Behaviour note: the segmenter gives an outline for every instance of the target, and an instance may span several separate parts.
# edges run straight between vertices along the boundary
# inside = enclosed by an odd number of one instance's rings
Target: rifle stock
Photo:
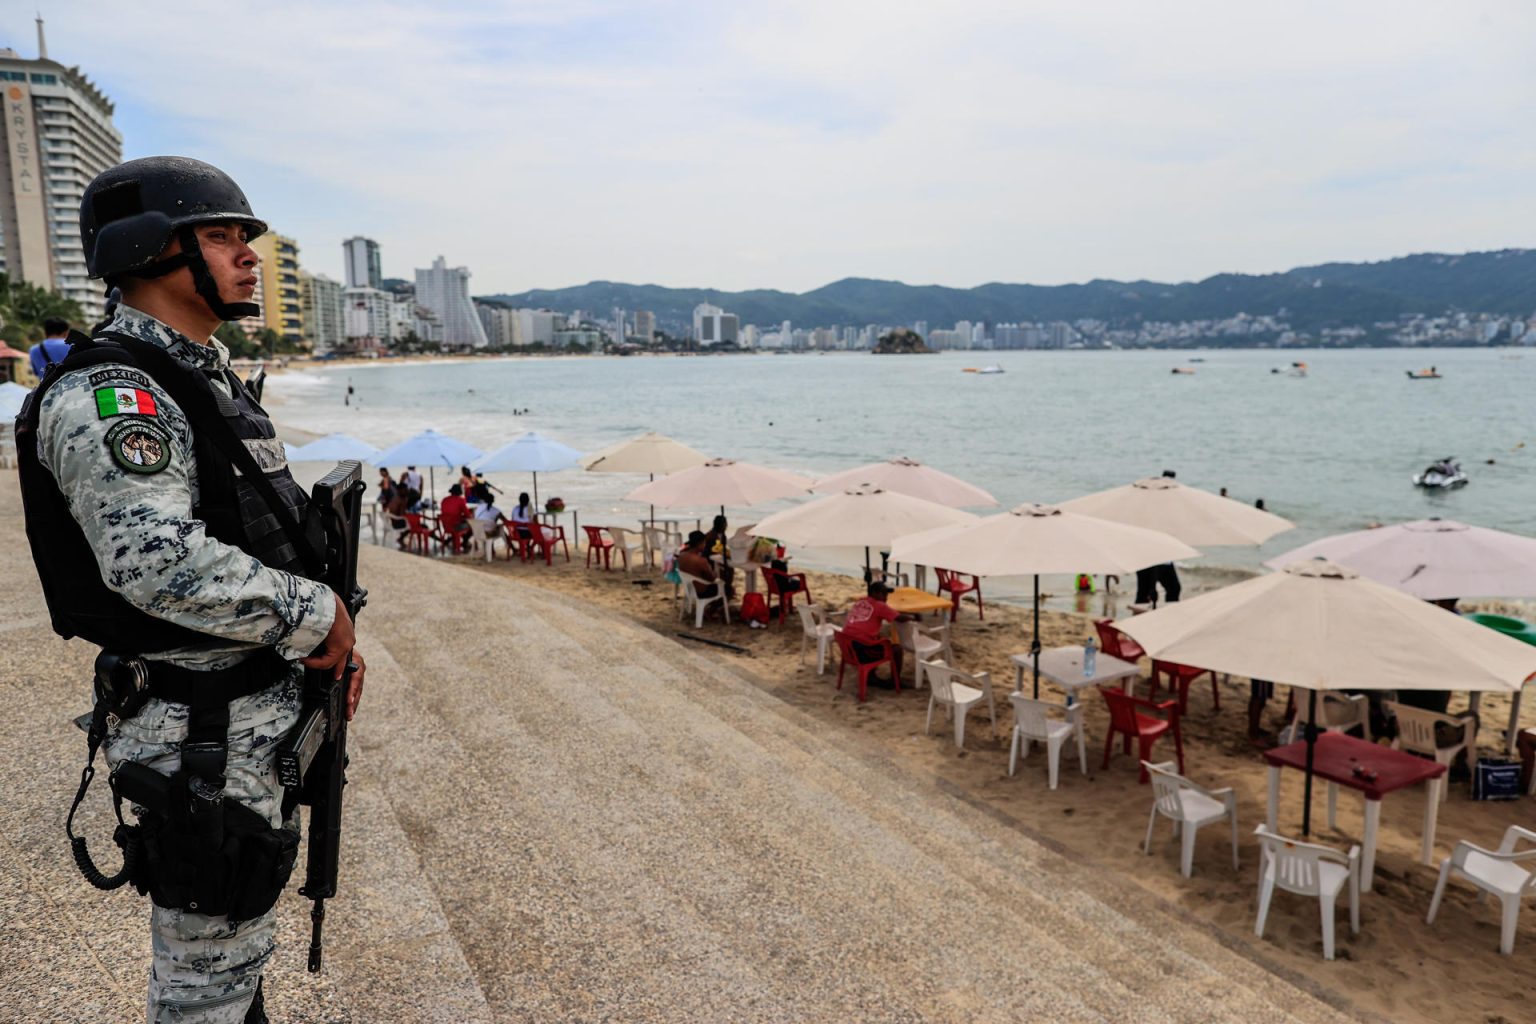
[[[337,889],[343,791],[347,761],[345,703],[354,667],[350,661],[341,679],[335,679],[332,670],[306,670],[300,723],[278,749],[278,772],[281,783],[298,791],[300,804],[310,807],[306,877],[299,893],[314,902],[308,970],[317,973],[322,967],[325,900],[335,896]],[[346,460],[313,486],[307,528],[324,558],[322,581],[340,596],[354,622],[368,595],[356,582],[358,527],[364,485],[359,462]]]

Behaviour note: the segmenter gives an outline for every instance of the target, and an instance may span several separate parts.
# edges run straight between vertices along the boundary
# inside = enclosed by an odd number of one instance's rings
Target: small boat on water
[[[1185,366],[1183,367],[1176,367],[1172,369],[1171,373],[1175,375],[1192,375],[1196,373],[1196,369],[1191,366]]]
[[[1406,371],[1408,378],[1413,380],[1434,379],[1440,379],[1442,376],[1433,365],[1431,367],[1417,371]]]
[[[1413,476],[1412,481],[1416,486],[1431,489],[1451,489],[1467,485],[1469,479],[1458,463],[1451,457],[1447,457],[1433,464],[1420,473]]]
[[[981,368],[977,372],[984,375],[999,374],[1006,372],[1003,368],[995,364]]]
[[[1308,364],[1304,362],[1292,362],[1289,376],[1293,377],[1304,378],[1308,376]]]

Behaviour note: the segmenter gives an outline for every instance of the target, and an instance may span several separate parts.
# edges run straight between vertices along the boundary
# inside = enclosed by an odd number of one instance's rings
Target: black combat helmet
[[[212,165],[191,158],[163,156],[128,161],[99,174],[83,192],[80,214],[80,231],[90,277],[106,279],[110,289],[123,276],[158,277],[184,266],[191,267],[199,292],[221,319],[235,319],[260,313],[254,302],[224,303],[202,257],[192,229],[199,224],[232,221],[246,225],[251,240],[268,230],[266,223],[255,217],[242,190],[228,175]],[[182,239],[182,253],[162,261],[157,258],[174,237]]]

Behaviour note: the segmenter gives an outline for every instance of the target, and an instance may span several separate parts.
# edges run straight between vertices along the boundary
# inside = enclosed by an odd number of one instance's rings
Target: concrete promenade
[[[304,975],[309,905],[292,886],[280,905],[286,918],[268,984],[275,1022],[772,1021],[1336,1021],[1356,1019],[1249,958],[1243,947],[1170,912],[1108,871],[1074,861],[926,778],[906,776],[867,742],[789,707],[729,668],[619,618],[557,595],[449,565],[369,547],[362,562],[371,600],[360,623],[370,682],[354,731],[340,897],[330,903],[326,972]],[[51,635],[26,548],[13,476],[0,484],[0,687],[8,720],[0,745],[0,1022],[140,1020],[148,949],[146,900],[90,890],[71,864],[62,825],[84,759],[84,738],[67,720],[87,709],[92,649]],[[104,776],[92,790],[84,824],[98,858],[116,865]]]

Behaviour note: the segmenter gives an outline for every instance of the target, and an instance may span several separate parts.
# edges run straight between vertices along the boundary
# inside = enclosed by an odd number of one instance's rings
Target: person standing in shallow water
[[[302,575],[306,554],[295,549],[266,496],[207,441],[220,429],[236,433],[286,514],[300,516],[308,500],[289,473],[281,444],[256,399],[230,370],[228,351],[211,337],[221,323],[255,314],[256,257],[248,242],[266,230],[235,183],[213,166],[179,157],[152,157],[123,164],[99,175],[83,194],[80,228],[90,274],[121,292],[121,301],[91,339],[82,338],[36,397],[36,464],[23,459],[22,478],[28,509],[58,502],[80,529],[67,534],[46,521],[29,522],[29,530],[55,531],[48,549],[33,552],[55,622],[143,670],[147,701],[107,724],[104,752],[114,771],[131,762],[166,777],[171,797],[246,807],[272,842],[298,829],[286,815],[275,763],[277,745],[299,719],[303,666],[343,675],[349,659],[356,663],[344,712],[350,720],[360,699],[365,671],[345,606],[329,588]],[[198,848],[182,848],[183,862],[150,856],[140,870],[155,898],[146,1015],[150,1024],[259,1024],[266,1021],[261,974],[274,949],[276,918],[270,909],[241,920],[197,912],[198,901],[161,902],[169,891],[200,892]],[[170,393],[188,394],[211,388],[218,412],[179,405]],[[99,579],[59,579],[60,566],[89,566]],[[54,606],[62,584],[70,606]]]

